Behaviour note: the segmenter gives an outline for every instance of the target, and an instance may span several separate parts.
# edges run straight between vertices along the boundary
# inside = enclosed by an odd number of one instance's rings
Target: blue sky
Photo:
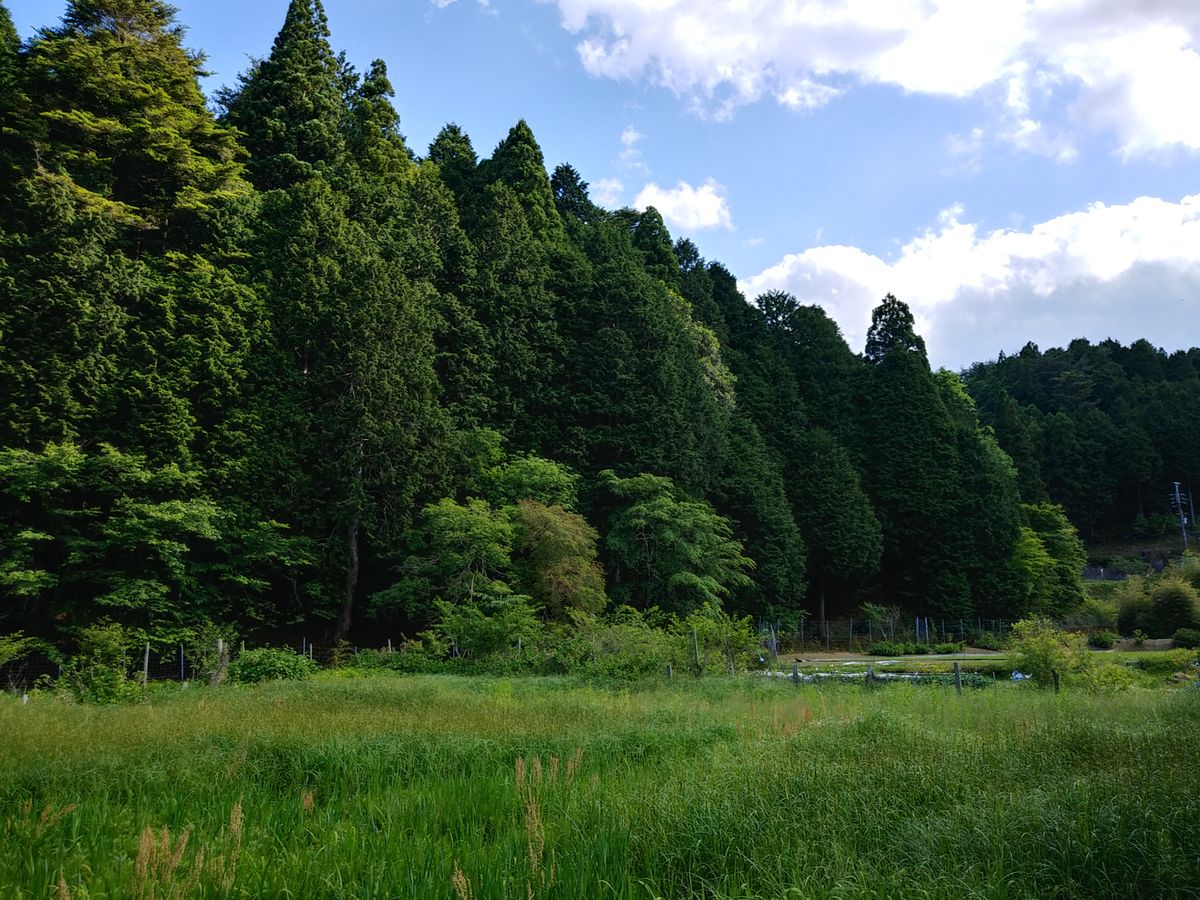
[[[1044,348],[1078,338],[1148,339],[1168,349],[1200,344],[1200,3],[1190,0],[664,0],[325,0],[335,44],[361,69],[377,56],[388,62],[405,133],[419,154],[446,121],[457,121],[486,156],[519,117],[529,120],[551,167],[565,160],[577,168],[606,206],[655,204],[675,234],[692,237],[706,257],[726,263],[749,296],[778,287],[828,308],[855,349],[860,349],[872,306],[889,290],[914,307],[934,364],[957,368],[1034,341]],[[175,0],[191,47],[205,51],[214,74],[206,88],[232,82],[251,56],[267,54],[287,0]],[[66,5],[56,0],[7,0],[22,35],[57,21]]]

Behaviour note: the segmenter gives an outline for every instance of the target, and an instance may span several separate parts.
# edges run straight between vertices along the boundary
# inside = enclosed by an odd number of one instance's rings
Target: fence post
[[[217,655],[217,661],[210,679],[210,687],[216,687],[220,685],[224,679],[229,661],[229,652],[222,639],[218,638],[216,643]]]
[[[666,673],[668,680],[673,680],[673,668],[672,664],[668,662],[666,666]]]
[[[142,676],[142,685],[144,689],[148,684],[149,659],[150,655],[150,643],[148,640],[145,645]]]
[[[794,662],[791,677],[792,682],[797,685],[800,684],[800,676],[797,662]]]
[[[181,642],[179,646],[179,655],[180,677],[181,683],[185,681],[185,657],[184,646]]]
[[[956,660],[953,665],[954,679],[957,694],[961,697],[962,693],[961,664]]]
[[[865,686],[868,690],[873,686],[875,678],[873,664],[868,666],[865,679]]]
[[[696,628],[693,624],[692,631],[693,657],[693,672],[697,677],[702,673],[698,645],[698,637]]]
[[[853,652],[854,640],[854,619],[851,617],[849,625],[848,652]]]

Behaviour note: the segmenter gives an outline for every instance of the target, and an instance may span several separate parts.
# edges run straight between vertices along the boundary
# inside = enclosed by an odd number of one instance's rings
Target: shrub
[[[761,650],[761,642],[753,627],[752,619],[748,617],[741,618],[729,616],[718,608],[710,608],[692,615],[682,624],[681,630],[686,638],[688,629],[694,629],[703,661],[706,657],[720,660],[720,665],[732,674],[735,670],[746,668]],[[705,669],[716,668],[710,661]]]
[[[363,671],[387,671],[410,674],[423,674],[444,672],[449,670],[448,661],[436,658],[428,654],[420,642],[411,642],[402,649],[390,651],[364,649],[349,657],[345,664],[347,668]]]
[[[1200,602],[1196,589],[1190,583],[1179,577],[1167,577],[1158,580],[1149,591],[1153,609],[1152,629],[1148,632],[1154,637],[1166,637],[1181,628],[1193,628],[1200,624],[1197,607]]]
[[[1189,648],[1191,649],[1200,648],[1200,630],[1192,628],[1180,628],[1173,634],[1173,643],[1176,648]]]
[[[433,602],[439,618],[431,631],[423,633],[435,654],[444,648],[453,655],[477,659],[498,654],[511,653],[537,640],[544,627],[528,596],[508,593],[455,604],[440,599]]]
[[[1177,649],[1175,650],[1148,653],[1142,658],[1137,661],[1137,667],[1152,675],[1167,676],[1177,672],[1190,670],[1197,659],[1197,655],[1195,651],[1187,649]]]
[[[683,674],[692,663],[690,631],[686,636],[653,626],[647,615],[627,606],[621,606],[610,617],[600,618],[577,612],[573,614],[576,627],[576,639],[563,644],[560,657],[565,666],[586,676],[604,679],[633,680],[663,673],[668,662]]]
[[[1089,646],[1094,649],[1107,650],[1112,648],[1115,644],[1118,637],[1114,632],[1108,631],[1100,631],[1089,634],[1087,641]]]
[[[1118,598],[1117,630],[1120,634],[1129,635],[1138,630],[1148,630],[1154,628],[1150,621],[1154,618],[1152,602],[1146,590],[1144,580],[1140,578],[1130,578],[1123,586]]]
[[[21,631],[8,635],[0,635],[0,667],[20,660],[35,650],[46,650],[46,645],[38,639],[25,636]]]
[[[1015,623],[1013,627],[1013,660],[1016,668],[1031,675],[1038,686],[1045,687],[1053,683],[1055,671],[1061,676],[1069,672],[1082,672],[1089,666],[1090,660],[1083,635],[1064,632],[1048,619],[1039,615]]]
[[[1001,651],[1007,649],[1008,642],[1002,637],[989,632],[982,632],[977,636],[973,642],[974,646],[982,649],[994,651]]]
[[[1110,595],[1117,593],[1115,583],[1109,582],[1089,586],[1088,593],[1073,614],[1073,618],[1081,625],[1091,627],[1113,628],[1117,625],[1118,613],[1118,605],[1115,597]],[[1102,596],[1094,588],[1101,587],[1111,589],[1106,592],[1109,596]]]
[[[317,670],[316,664],[308,658],[288,649],[276,648],[261,648],[245,651],[239,654],[229,667],[228,674],[231,681],[242,684],[251,684],[274,679],[297,680],[312,676]]]
[[[964,642],[944,642],[933,645],[931,652],[938,654],[950,654],[961,653],[964,649]]]
[[[1078,675],[1072,676],[1072,680],[1087,689],[1096,692],[1107,692],[1124,690],[1137,685],[1138,679],[1134,672],[1127,666],[1119,662],[1107,661],[1099,664],[1087,666]]]
[[[932,651],[929,645],[915,642],[893,641],[880,641],[871,645],[868,651],[869,655],[888,656],[925,655]],[[938,650],[937,647],[950,647],[961,648],[958,644],[935,645],[934,652],[958,652],[958,650]]]
[[[84,628],[79,635],[79,652],[63,665],[61,674],[56,684],[79,701],[105,703],[120,702],[139,699],[142,694],[140,685],[128,677],[129,650],[134,643],[133,637],[119,624],[104,624]]]

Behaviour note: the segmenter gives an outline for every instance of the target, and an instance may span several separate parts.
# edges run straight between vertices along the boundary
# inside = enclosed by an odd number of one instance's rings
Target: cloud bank
[[[872,309],[888,291],[910,304],[927,341],[932,363],[956,368],[1018,349],[1030,339],[1044,347],[1064,344],[1079,336],[1099,341],[1109,336],[1126,342],[1141,337],[1171,349],[1194,344],[1200,338],[1200,193],[1174,202],[1145,196],[1123,205],[1096,204],[1023,230],[981,231],[977,225],[963,221],[964,211],[956,207],[943,211],[936,225],[911,239],[891,262],[852,246],[818,246],[790,255],[739,285],[749,298],[771,289],[788,290],[804,301],[819,303],[837,320],[853,349],[861,349]]]
[[[985,93],[998,112],[988,136],[1067,161],[1075,156],[1074,134],[1081,130],[1111,133],[1125,156],[1147,155],[1172,147],[1200,150],[1200,4],[1193,0],[837,0],[546,0],[557,4],[565,28],[580,35],[576,51],[589,74],[616,79],[648,77],[689,100],[696,109],[718,118],[730,116],[738,106],[769,97],[788,107],[807,111],[826,105],[855,84],[888,84],[908,92],[960,98]]]

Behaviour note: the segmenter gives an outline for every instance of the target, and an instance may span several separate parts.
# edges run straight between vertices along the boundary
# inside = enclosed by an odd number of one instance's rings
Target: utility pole
[[[1171,497],[1172,508],[1179,519],[1185,554],[1188,549],[1188,535],[1189,513],[1194,517],[1194,510],[1190,497],[1187,498],[1187,505],[1185,509],[1184,496],[1181,490],[1180,482],[1176,481],[1174,485],[1174,491]]]

